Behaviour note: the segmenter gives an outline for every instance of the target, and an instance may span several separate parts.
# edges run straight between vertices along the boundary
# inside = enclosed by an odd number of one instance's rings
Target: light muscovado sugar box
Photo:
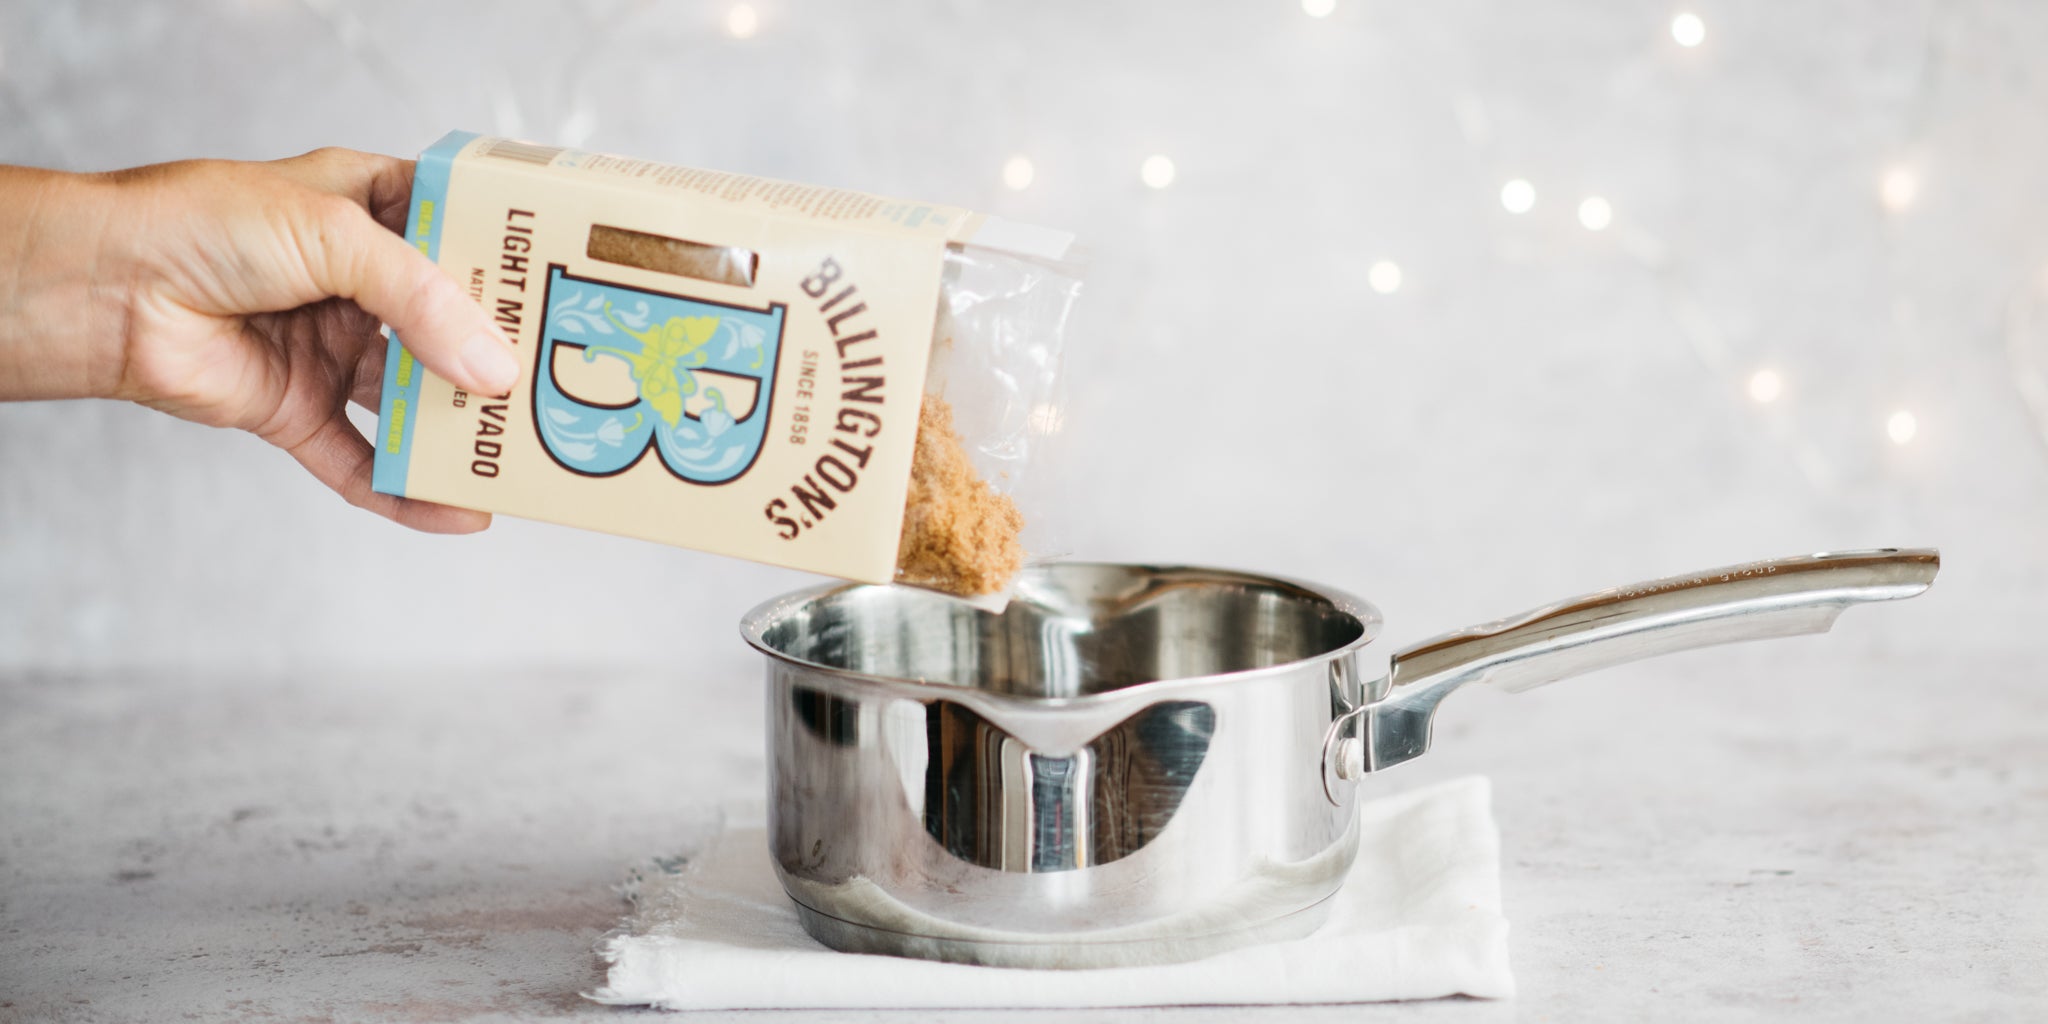
[[[1023,560],[1022,517],[1010,496],[1035,434],[1046,431],[1066,323],[1079,287],[1070,235],[943,206],[453,132],[418,159],[406,237],[462,284],[512,340],[523,370],[509,397],[469,394],[425,371],[393,337],[385,372],[373,487],[384,493],[576,526],[874,583],[900,581],[966,595],[999,592]]]

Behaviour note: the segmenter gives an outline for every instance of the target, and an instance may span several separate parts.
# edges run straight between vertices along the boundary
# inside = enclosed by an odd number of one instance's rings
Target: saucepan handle
[[[1884,549],[1808,555],[1753,563],[1663,579],[1590,594],[1416,644],[1392,656],[1389,697],[1372,707],[1371,752],[1360,767],[1382,768],[1420,754],[1428,742],[1429,720],[1437,703],[1459,685],[1484,681],[1516,691],[1613,665],[1708,645],[1826,631],[1850,604],[1908,598],[1926,590],[1939,570],[1939,553],[1932,549]]]

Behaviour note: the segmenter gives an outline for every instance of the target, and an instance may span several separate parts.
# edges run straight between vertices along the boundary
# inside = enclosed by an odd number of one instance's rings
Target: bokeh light
[[[743,3],[735,5],[728,10],[724,22],[727,33],[735,39],[749,39],[757,34],[759,27],[759,14],[752,5]]]
[[[1516,178],[1509,181],[1502,186],[1500,193],[1500,201],[1507,211],[1517,214],[1525,213],[1533,208],[1536,198],[1534,186],[1525,179]]]
[[[1398,290],[1402,283],[1403,275],[1401,268],[1394,262],[1383,260],[1373,263],[1368,271],[1368,284],[1375,291],[1381,294],[1390,294]]]
[[[1155,154],[1145,159],[1140,169],[1140,177],[1144,184],[1153,189],[1164,189],[1173,184],[1178,173],[1173,161],[1165,155]]]
[[[1001,173],[1003,184],[1012,190],[1021,191],[1028,188],[1035,178],[1035,168],[1029,159],[1021,155],[1011,157],[1004,163]]]
[[[1605,229],[1612,223],[1613,215],[1612,208],[1608,201],[1599,196],[1591,196],[1584,199],[1578,207],[1578,220],[1588,230],[1597,232]]]
[[[1683,12],[1674,17],[1670,26],[1671,36],[1681,46],[1690,48],[1699,46],[1704,40],[1706,32],[1704,23],[1698,15],[1691,12]]]
[[[1917,434],[1917,421],[1912,412],[1905,410],[1900,410],[1891,414],[1886,423],[1886,432],[1891,441],[1898,445],[1904,445],[1912,441]]]
[[[1919,191],[1919,177],[1908,167],[1899,166],[1888,169],[1881,177],[1879,185],[1879,199],[1886,209],[1895,212],[1902,211],[1912,205]]]

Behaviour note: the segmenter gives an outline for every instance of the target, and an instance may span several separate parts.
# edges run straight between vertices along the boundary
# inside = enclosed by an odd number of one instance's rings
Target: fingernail
[[[502,340],[488,332],[480,332],[466,341],[461,351],[461,360],[465,369],[473,376],[481,391],[490,394],[508,392],[516,383],[519,372],[518,360]]]

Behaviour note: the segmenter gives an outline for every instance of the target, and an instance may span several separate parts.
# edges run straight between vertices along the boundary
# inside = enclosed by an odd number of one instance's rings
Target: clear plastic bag
[[[1000,594],[1025,560],[1053,554],[1045,547],[1058,533],[1047,524],[1049,509],[1019,506],[1027,469],[1032,468],[1033,441],[1060,428],[1059,374],[1069,321],[1081,288],[1082,262],[1068,248],[1058,260],[969,243],[947,247],[925,398],[898,559],[897,581],[965,596]]]

